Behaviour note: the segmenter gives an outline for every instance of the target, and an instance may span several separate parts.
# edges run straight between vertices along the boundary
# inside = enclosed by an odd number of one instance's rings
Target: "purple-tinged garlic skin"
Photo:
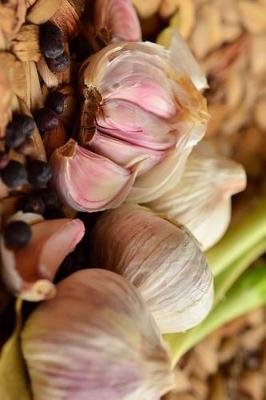
[[[122,277],[109,271],[96,269],[89,269],[77,272],[60,282],[57,288],[57,296],[53,299],[41,304],[31,315],[27,321],[21,334],[22,350],[29,373],[34,400],[91,400],[95,399],[108,400],[156,400],[173,387],[174,380],[167,351],[163,344],[157,327],[138,290]]]
[[[96,0],[94,8],[94,25],[97,36],[101,38],[107,44],[110,42],[120,42],[118,41],[134,42],[141,41],[142,39],[141,27],[135,10],[130,0]]]
[[[204,141],[197,145],[189,157],[182,177],[171,190],[168,191],[162,196],[147,205],[156,212],[165,215],[172,220],[183,224],[189,229],[199,242],[203,251],[206,251],[218,242],[224,234],[228,227],[231,219],[231,196],[245,189],[246,185],[246,174],[244,168],[239,164],[234,161],[221,156],[211,145]]]
[[[6,286],[12,294],[28,301],[39,301],[51,298],[55,296],[56,290],[53,280],[60,265],[66,256],[73,251],[75,247],[81,240],[85,232],[85,228],[81,220],[64,218],[52,220],[44,220],[41,215],[32,213],[23,213],[19,211],[11,219],[16,220],[23,221],[31,225],[32,237],[28,244],[24,247],[20,249],[10,249],[6,247],[3,237],[0,237],[1,259],[2,264],[1,273],[1,277]]]
[[[106,265],[110,269],[120,274],[139,289],[146,303],[149,307],[162,333],[172,333],[184,331],[191,328],[201,322],[206,316],[210,310],[213,302],[213,278],[206,259],[194,237],[183,227],[163,217],[157,215],[147,208],[125,203],[120,208],[104,213],[97,222],[92,233],[92,243],[90,248],[91,260],[91,265]]]
[[[62,202],[75,210],[93,212],[118,207],[126,198],[136,177],[137,168],[127,169],[122,167],[105,157],[99,155],[78,145],[72,138],[65,145],[55,150],[51,158],[50,162],[53,172],[53,184]]]

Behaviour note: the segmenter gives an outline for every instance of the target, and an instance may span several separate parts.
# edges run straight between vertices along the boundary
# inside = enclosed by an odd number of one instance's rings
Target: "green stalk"
[[[166,335],[164,336],[169,345],[172,355],[172,362],[173,366],[177,363],[181,356],[189,350],[196,344],[212,332],[226,323],[242,315],[247,313],[256,308],[266,304],[266,265],[262,265],[258,267],[252,267],[245,272],[228,292],[225,299],[215,306],[209,315],[200,325],[185,333]]]
[[[213,272],[214,276],[218,275],[246,253],[246,254],[264,238],[266,238],[266,196],[263,196],[258,202],[255,207],[241,222],[234,226],[231,226],[221,241],[213,248],[206,252],[206,255]]]
[[[215,304],[217,304],[221,301],[228,291],[245,270],[263,254],[266,250],[266,237],[260,241],[251,249],[246,252],[234,263],[229,266],[215,278]]]

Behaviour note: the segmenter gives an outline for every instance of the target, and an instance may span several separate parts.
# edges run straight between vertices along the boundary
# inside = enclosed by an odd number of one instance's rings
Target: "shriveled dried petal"
[[[200,143],[193,151],[188,159],[182,178],[171,190],[167,192],[160,198],[153,202],[149,203],[149,206],[158,213],[162,213],[170,218],[183,224],[190,230],[200,243],[203,250],[205,250],[214,245],[222,236],[225,232],[229,224],[231,215],[231,196],[236,193],[243,190],[246,184],[246,178],[244,170],[239,164],[220,156],[211,148],[205,143]]]
[[[93,212],[110,208],[118,207],[125,199],[134,182],[137,171],[137,166],[134,171],[123,168],[104,157],[96,154],[79,146],[72,138],[63,146],[55,151],[50,160],[53,171],[53,179],[54,185],[63,203],[76,210]]]
[[[33,61],[38,62],[41,56],[39,44],[39,27],[36,25],[31,24],[27,25],[24,25],[17,34],[13,41],[12,40],[11,49],[18,59],[22,61]]]
[[[158,399],[174,386],[174,377],[170,367],[169,355],[160,337],[157,326],[138,291],[119,275],[106,270],[88,269],[73,274],[57,285],[57,297],[40,305],[30,316],[22,332],[22,349],[29,373],[33,395],[36,400],[52,399],[59,400],[70,396],[74,399],[131,400]]]
[[[12,97],[11,84],[3,64],[1,65],[0,66],[0,96],[1,100],[0,105],[0,137],[4,136],[5,129],[9,120],[11,112],[11,101]]]
[[[27,20],[32,23],[35,24],[42,24],[48,21],[56,12],[59,8],[62,2],[62,0],[37,0],[31,8],[27,15]]]
[[[151,210],[135,205],[124,204],[119,208],[105,213],[98,220],[92,233],[92,242],[90,250],[93,265],[106,265],[110,269],[120,274],[139,288],[157,323],[162,333],[176,332],[186,330],[199,323],[208,313],[212,305],[213,291],[212,275],[205,257],[200,251],[197,241],[185,229],[170,221],[154,214]]]
[[[79,220],[62,219],[46,221],[39,215],[19,212],[12,217],[12,220],[22,220],[31,224],[32,233],[32,237],[28,245],[21,249],[16,250],[8,249],[5,245],[3,237],[1,237],[0,242],[2,261],[2,268],[1,272],[3,281],[12,293],[28,301],[38,301],[50,298],[55,295],[55,287],[52,282],[57,270],[67,254],[73,250],[84,234],[84,228],[83,223]]]

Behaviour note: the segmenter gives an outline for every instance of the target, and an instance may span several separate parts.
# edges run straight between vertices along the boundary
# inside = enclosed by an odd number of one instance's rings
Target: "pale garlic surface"
[[[157,400],[174,386],[174,378],[170,366],[170,361],[168,353],[162,342],[157,326],[137,289],[122,277],[109,271],[96,269],[88,269],[74,273],[57,285],[57,296],[53,299],[41,304],[29,317],[22,332],[22,349],[31,381],[34,400],[92,400],[96,399],[107,400]]]
[[[205,257],[201,251],[197,242],[187,230],[168,220],[156,215],[150,210],[140,206],[125,204],[118,209],[107,212],[100,217],[93,231],[92,239],[91,254],[93,265],[104,265],[125,277],[138,288],[150,309],[162,333],[178,332],[187,330],[198,324],[208,313],[212,305],[213,297],[213,279]]]
[[[183,224],[190,230],[200,243],[203,250],[207,250],[211,247],[222,237],[229,225],[231,217],[231,196],[243,190],[246,185],[246,175],[243,167],[239,164],[218,154],[211,145],[203,141],[194,148],[186,164],[183,176],[172,189],[168,191],[162,196],[147,205],[156,212],[165,214],[168,217]]]

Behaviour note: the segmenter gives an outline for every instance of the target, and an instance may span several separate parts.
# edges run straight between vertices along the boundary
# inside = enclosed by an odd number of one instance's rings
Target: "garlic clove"
[[[110,41],[122,41],[135,42],[142,40],[141,27],[135,10],[130,0],[96,0],[94,8],[94,24],[97,36],[101,36],[101,32],[106,32],[107,38],[109,37]]]
[[[57,285],[57,297],[40,305],[30,316],[26,322],[21,335],[22,351],[29,373],[34,400],[73,398],[81,400],[93,399],[110,400],[135,400],[158,399],[174,386],[174,377],[170,367],[169,355],[162,341],[157,327],[142,298],[136,288],[118,275],[106,270],[88,269],[74,273]]]
[[[148,206],[155,211],[183,224],[190,230],[200,243],[203,250],[206,250],[213,246],[224,234],[230,222],[231,214],[231,196],[243,190],[246,185],[246,175],[242,166],[233,161],[220,156],[211,146],[202,141],[192,152],[186,164],[183,176],[173,187],[159,198],[149,203]]]
[[[155,214],[151,210],[132,204],[125,204],[118,209],[107,212],[100,217],[96,224],[92,233],[91,259],[92,265],[107,265],[112,270],[120,274],[139,289],[146,303],[149,307],[162,333],[179,332],[189,329],[198,324],[209,313],[213,300],[213,279],[205,257],[201,251],[197,242],[192,235],[183,228],[174,223]]]
[[[3,281],[10,291],[15,295],[29,301],[38,301],[51,298],[55,295],[55,287],[52,282],[60,265],[66,256],[72,251],[83,236],[85,231],[83,223],[79,220],[63,219],[45,221],[40,215],[29,213],[17,212],[10,220],[21,220],[31,224],[32,233],[32,237],[28,245],[20,249],[14,250],[6,247],[3,237],[0,238],[0,244],[2,260],[2,269],[1,273]]]
[[[131,168],[139,163],[138,176],[140,176],[152,168],[162,160],[166,155],[164,151],[160,150],[156,150],[150,149],[121,140],[103,133],[99,130],[97,130],[91,141],[89,145],[90,150],[111,160],[117,164],[123,167],[127,168]]]
[[[125,199],[136,178],[137,168],[132,172],[118,165],[104,157],[96,154],[80,146],[71,138],[66,144],[55,151],[50,160],[53,171],[53,183],[63,203],[78,211],[90,211],[88,212],[98,211],[119,206]]]

